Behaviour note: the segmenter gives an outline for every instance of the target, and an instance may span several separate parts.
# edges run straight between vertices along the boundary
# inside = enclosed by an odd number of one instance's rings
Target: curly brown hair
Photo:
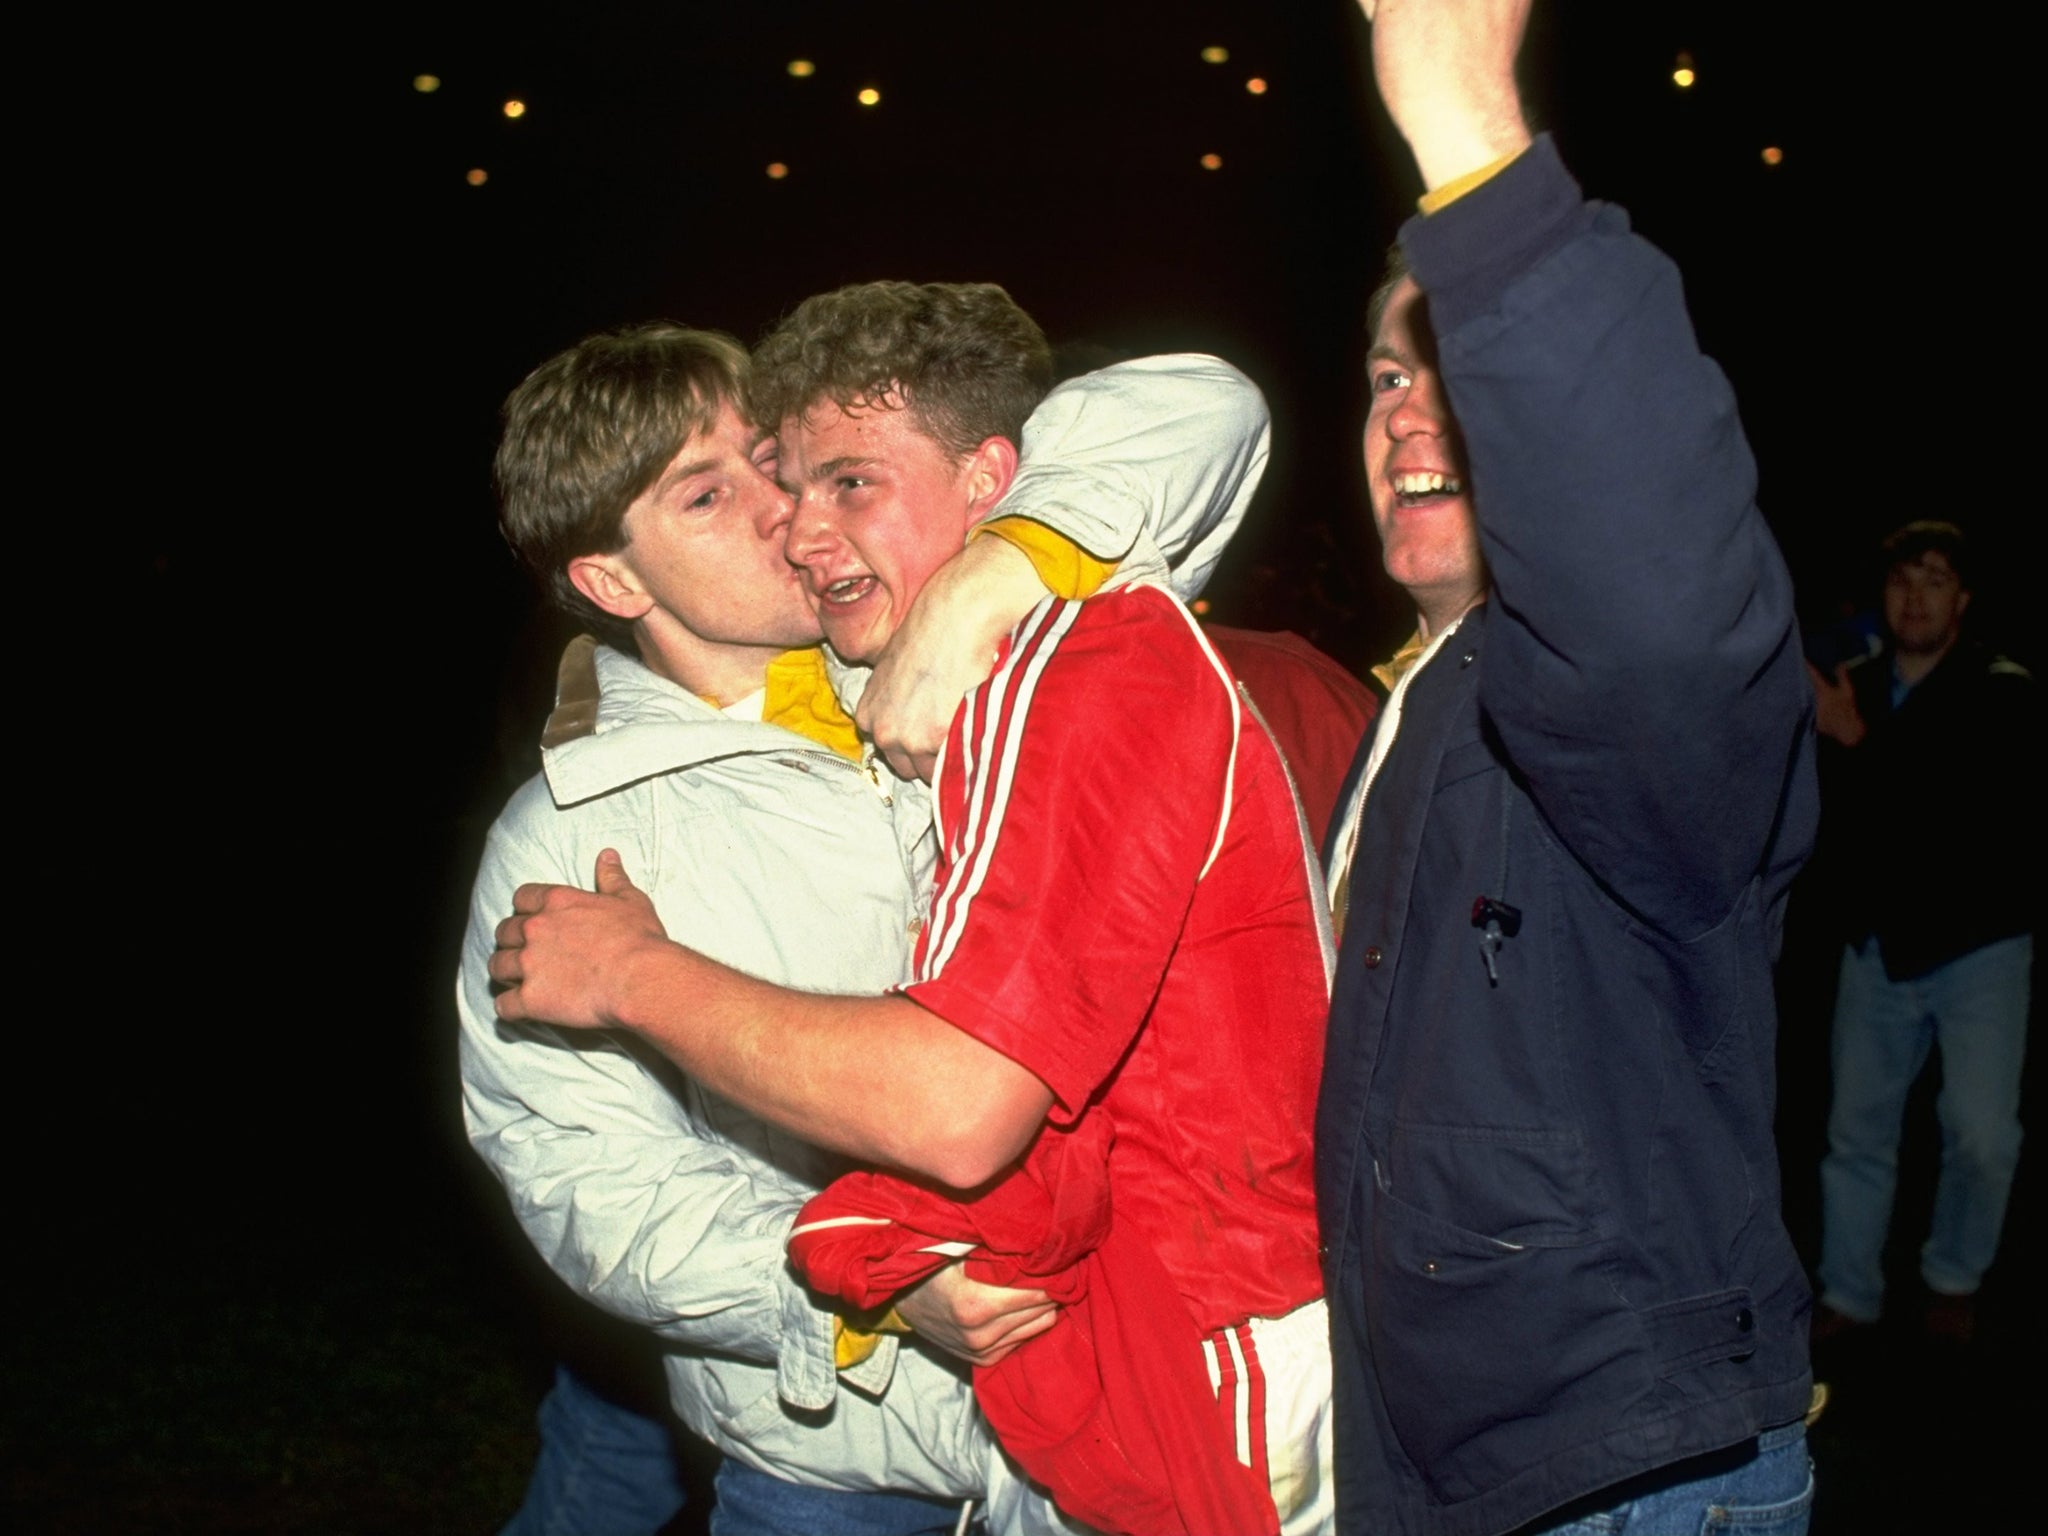
[[[967,455],[992,435],[1018,441],[1026,419],[1053,384],[1053,357],[1042,331],[1002,288],[995,284],[880,282],[853,285],[808,299],[776,326],[755,349],[750,397],[756,420],[775,425],[827,398],[843,409],[877,405],[908,406],[922,431],[954,455]]]
[[[745,410],[749,360],[743,347],[728,334],[654,321],[593,336],[539,365],[508,397],[503,408],[504,429],[494,462],[502,535],[556,603],[629,654],[635,649],[631,625],[601,610],[577,591],[566,573],[570,561],[583,555],[614,552],[627,544],[622,517],[691,439],[711,431],[725,402]]]

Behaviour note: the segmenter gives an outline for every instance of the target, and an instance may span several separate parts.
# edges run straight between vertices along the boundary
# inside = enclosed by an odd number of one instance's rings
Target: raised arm
[[[1403,226],[1401,244],[1428,303],[1442,375],[1467,448],[1481,542],[1493,583],[1481,703],[1550,825],[1597,878],[1645,922],[1683,939],[1719,923],[1770,853],[1785,786],[1804,794],[1804,780],[1787,772],[1802,747],[1811,700],[1795,642],[1789,579],[1755,501],[1755,471],[1726,381],[1695,341],[1675,266],[1631,231],[1621,211],[1587,203],[1546,138],[1445,206]],[[1512,63],[1528,0],[1380,0],[1373,44],[1382,89],[1431,186],[1439,189],[1517,149]]]

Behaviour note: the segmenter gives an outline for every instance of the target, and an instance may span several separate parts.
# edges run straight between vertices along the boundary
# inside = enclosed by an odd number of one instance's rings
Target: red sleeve
[[[1235,751],[1236,697],[1182,608],[1164,593],[1144,587],[1079,603],[1050,601],[1023,624],[994,675],[965,701],[949,736],[936,786],[941,845],[938,893],[922,939],[911,999],[1034,1072],[1059,1100],[1055,1119],[1072,1118],[1113,1072],[1147,1016],[1216,842]]]

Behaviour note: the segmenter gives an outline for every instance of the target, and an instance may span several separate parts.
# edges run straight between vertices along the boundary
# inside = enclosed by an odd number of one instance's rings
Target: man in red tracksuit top
[[[1099,1116],[1113,1124],[1107,1180],[1118,1229],[1141,1234],[1206,1346],[1210,1382],[1230,1385],[1239,1461],[1267,1469],[1284,1532],[1322,1531],[1330,1521],[1326,1322],[1321,1305],[1310,1137],[1328,987],[1318,885],[1278,753],[1194,622],[1130,553],[1109,590],[1082,602],[1049,598],[1023,622],[955,717],[935,778],[940,881],[912,983],[887,998],[819,998],[765,986],[673,945],[616,866],[600,865],[598,893],[529,887],[500,931],[501,1015],[638,1032],[706,1086],[815,1142],[969,1193],[1006,1175],[1038,1139]],[[756,353],[757,410],[783,423],[781,479],[800,498],[790,536],[834,652],[852,662],[878,657],[928,576],[1008,488],[1023,414],[1044,387],[1043,338],[1001,290],[979,285],[867,284],[803,304]],[[992,1342],[939,1340],[985,1365],[1054,1322],[1036,1290],[992,1292]]]

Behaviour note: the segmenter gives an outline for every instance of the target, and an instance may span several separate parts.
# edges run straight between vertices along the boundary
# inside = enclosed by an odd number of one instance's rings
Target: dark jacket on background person
[[[1444,382],[1462,430],[1492,587],[1379,717],[1393,741],[1366,801],[1352,874],[1318,1120],[1318,1180],[1335,1351],[1339,1529],[1354,1536],[1494,1536],[1579,1497],[1799,1419],[1808,1405],[1807,1282],[1782,1222],[1773,1129],[1775,1019],[1771,971],[1787,887],[1815,832],[1811,707],[1784,564],[1754,504],[1754,469],[1725,379],[1697,350],[1673,264],[1631,233],[1620,210],[1586,204],[1546,138],[1447,209],[1403,227],[1402,243],[1429,303]],[[1501,931],[1474,925],[1484,896]]]
[[[1965,637],[1898,704],[1892,705],[1893,655],[1889,650],[1851,666],[1849,675],[1867,734],[1853,749],[1823,743],[1824,849],[1836,872],[1848,943],[1877,936],[1887,973],[1894,981],[1918,977],[1985,944],[2032,931],[2039,921],[2042,811],[2039,695],[2026,668]]]

